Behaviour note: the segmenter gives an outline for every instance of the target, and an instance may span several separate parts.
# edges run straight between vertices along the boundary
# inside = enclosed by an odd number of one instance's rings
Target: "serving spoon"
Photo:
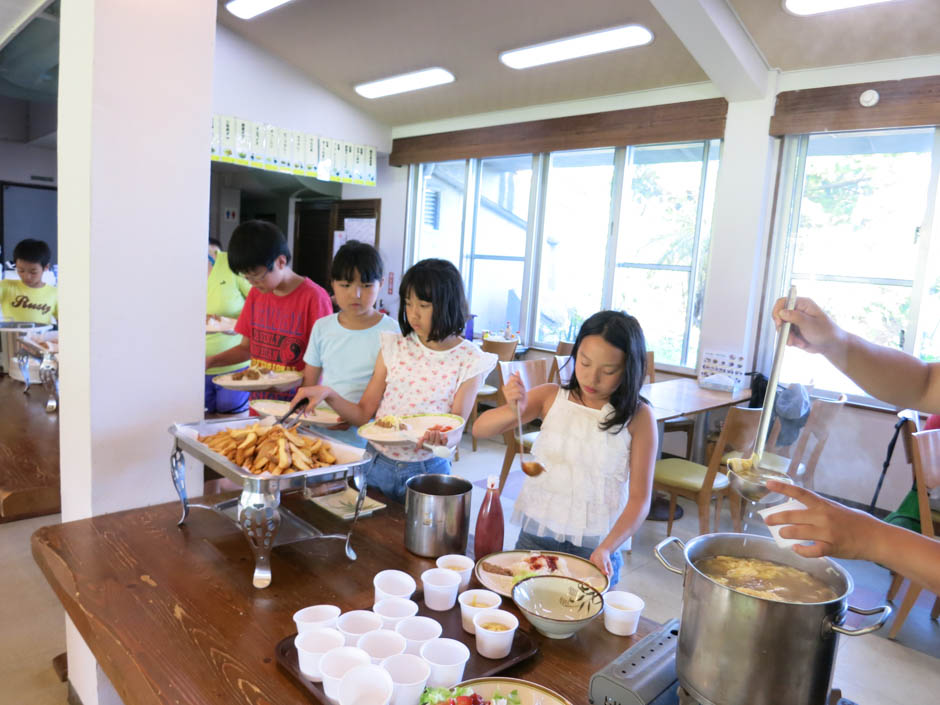
[[[523,428],[521,416],[521,411],[517,403],[516,408],[518,425],[520,452],[520,462],[523,472],[527,475],[533,477],[541,475],[545,470],[544,466],[536,461],[525,461],[525,456],[523,436]]]

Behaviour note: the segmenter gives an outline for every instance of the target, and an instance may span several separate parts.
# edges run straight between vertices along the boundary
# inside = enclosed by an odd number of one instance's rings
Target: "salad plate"
[[[572,705],[570,701],[550,689],[532,682],[514,678],[479,678],[466,681],[450,689],[442,688],[428,688],[422,695],[418,705]]]

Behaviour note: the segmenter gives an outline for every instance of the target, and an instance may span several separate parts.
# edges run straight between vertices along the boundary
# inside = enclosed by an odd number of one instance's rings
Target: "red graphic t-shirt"
[[[295,290],[285,296],[259,292],[255,287],[250,290],[235,328],[236,332],[249,339],[251,360],[253,365],[278,371],[291,370],[303,370],[305,364],[303,358],[314,323],[321,317],[332,314],[333,310],[329,295],[323,288],[306,277]],[[290,400],[295,392],[289,390],[284,392],[252,392],[252,398]]]

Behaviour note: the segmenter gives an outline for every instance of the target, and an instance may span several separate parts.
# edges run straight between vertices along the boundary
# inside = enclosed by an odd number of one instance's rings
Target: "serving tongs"
[[[787,475],[761,465],[768,435],[782,362],[791,326],[790,321],[784,321],[778,333],[771,371],[760,417],[754,451],[750,458],[732,458],[727,461],[730,486],[745,499],[757,503],[763,501],[771,492],[766,483],[769,479],[792,484],[791,478]],[[786,306],[787,310],[793,310],[796,302],[796,287],[791,285]]]
[[[282,416],[275,421],[275,425],[284,425],[284,422],[290,417],[296,413],[301,413],[305,410],[309,403],[309,398],[303,398],[295,404]],[[299,415],[296,423],[300,422]]]

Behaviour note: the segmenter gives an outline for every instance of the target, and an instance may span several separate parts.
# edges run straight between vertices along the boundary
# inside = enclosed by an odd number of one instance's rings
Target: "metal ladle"
[[[544,466],[536,461],[525,461],[525,456],[523,434],[523,428],[521,416],[521,411],[517,403],[516,408],[519,434],[520,454],[520,462],[523,472],[527,475],[533,477],[541,475],[545,470]]]
[[[790,321],[784,321],[778,334],[771,372],[760,416],[754,452],[750,458],[732,458],[727,461],[730,486],[745,499],[757,503],[765,499],[771,492],[766,485],[766,480],[775,480],[792,484],[792,479],[785,474],[760,465],[764,454],[782,361],[791,326]],[[796,302],[796,287],[791,285],[786,306],[787,310],[793,310]]]

